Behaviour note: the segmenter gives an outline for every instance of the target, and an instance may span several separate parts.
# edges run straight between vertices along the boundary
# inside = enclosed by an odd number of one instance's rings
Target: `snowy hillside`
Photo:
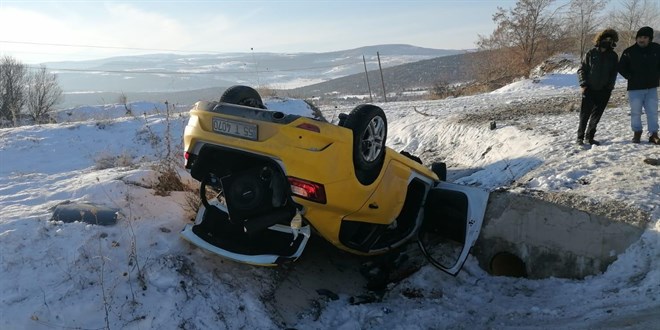
[[[132,116],[126,116],[123,106],[90,106],[61,112],[59,124],[0,129],[0,329],[234,329],[238,328],[261,329],[295,328],[304,329],[560,329],[613,328],[650,329],[660,324],[660,167],[642,162],[648,158],[660,159],[660,147],[645,143],[632,145],[627,105],[606,109],[596,137],[604,143],[600,146],[580,147],[573,145],[578,113],[564,110],[549,114],[526,109],[557,97],[579,101],[575,73],[559,73],[541,78],[537,83],[522,81],[489,94],[434,101],[381,103],[389,122],[388,146],[418,155],[427,163],[437,159],[447,162],[451,181],[493,190],[504,187],[516,191],[537,190],[578,195],[597,206],[618,200],[649,215],[650,223],[640,238],[603,273],[578,280],[551,278],[538,280],[492,276],[480,268],[475,258],[470,256],[462,272],[453,278],[428,265],[397,284],[391,284],[381,300],[354,305],[351,293],[340,292],[334,301],[321,294],[295,322],[284,323],[271,295],[285,274],[296,273],[296,264],[283,268],[261,268],[230,262],[196,249],[179,237],[179,231],[194,217],[186,192],[173,192],[168,196],[155,195],[158,173],[155,167],[168,152],[181,153],[181,137],[188,114],[178,107],[167,116],[162,104],[132,104]],[[119,222],[112,227],[77,222],[50,221],[54,207],[67,201],[94,203],[119,210]],[[488,120],[466,120],[468,115],[482,115],[510,105],[520,110],[514,117],[497,121],[497,128],[491,131]],[[329,121],[353,107],[321,108]],[[195,188],[195,183],[186,172],[179,172],[183,182]]]

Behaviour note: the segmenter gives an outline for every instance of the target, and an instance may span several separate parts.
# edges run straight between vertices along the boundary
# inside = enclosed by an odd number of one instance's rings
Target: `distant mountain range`
[[[461,66],[461,55],[467,51],[456,50],[432,49],[399,44],[368,46],[349,50],[321,53],[235,53],[188,55],[160,54],[116,57],[98,60],[70,62],[52,62],[43,64],[58,75],[58,80],[65,93],[64,107],[115,102],[122,92],[131,100],[168,100],[175,103],[194,103],[197,99],[216,99],[226,87],[237,84],[266,87],[275,90],[290,90],[292,94],[305,97],[327,93],[368,93],[364,72],[365,68],[364,55],[373,93],[383,94],[377,53],[379,54],[386,90],[392,92],[414,87],[427,87],[437,80],[458,81],[464,78]]]

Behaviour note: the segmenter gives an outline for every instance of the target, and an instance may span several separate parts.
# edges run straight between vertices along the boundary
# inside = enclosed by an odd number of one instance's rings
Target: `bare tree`
[[[592,47],[592,37],[597,33],[597,29],[602,26],[603,19],[602,14],[610,0],[571,0],[568,7],[568,11],[564,16],[566,30],[568,34],[574,41],[574,45],[579,53],[581,59],[584,54]]]
[[[621,8],[618,10],[613,10],[610,14],[614,28],[619,32],[620,38],[620,42],[619,47],[625,48],[635,43],[635,37],[637,30],[643,26],[648,26],[657,27],[660,23],[660,5],[657,1],[651,0],[621,0],[619,3]]]
[[[480,51],[474,54],[473,59],[469,64],[469,69],[480,84],[483,84],[483,91],[489,91],[504,86],[516,78],[526,74],[521,68],[519,61],[511,48],[502,48],[500,49],[492,49]]]
[[[128,98],[123,91],[120,95],[118,98],[118,103],[124,106],[125,110],[125,114],[130,116],[131,114],[132,116],[132,109],[130,105],[129,106]]]
[[[518,62],[516,69],[528,75],[532,67],[542,61],[554,49],[552,45],[560,34],[560,25],[556,16],[557,10],[551,11],[551,6],[555,0],[518,0],[514,8],[508,10],[498,7],[498,11],[493,16],[493,20],[496,24],[496,28],[490,37],[479,36],[478,47],[483,50],[511,49]]]
[[[29,75],[29,80],[26,103],[28,113],[37,124],[47,119],[51,111],[54,107],[61,99],[62,91],[58,84],[56,75],[48,73],[48,72],[45,66],[41,66],[38,70]]]
[[[17,125],[25,100],[24,98],[26,78],[26,67],[17,60],[9,56],[5,56],[0,61],[0,117],[10,121],[15,125]]]

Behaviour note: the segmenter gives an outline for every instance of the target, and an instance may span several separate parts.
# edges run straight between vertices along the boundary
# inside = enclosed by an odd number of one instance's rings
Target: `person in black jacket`
[[[649,142],[660,146],[660,139],[658,136],[658,88],[660,85],[660,45],[653,42],[653,29],[647,26],[640,28],[636,35],[636,43],[622,52],[618,70],[621,75],[628,80],[628,96],[631,109],[631,128],[634,133],[632,143],[640,143],[643,128],[641,119],[642,107],[646,113],[647,124],[649,135]]]
[[[577,73],[582,94],[581,106],[576,144],[583,145],[585,137],[589,144],[596,145],[601,144],[596,140],[594,140],[597,125],[600,120],[614,88],[617,72],[618,55],[613,50],[618,40],[618,33],[612,29],[606,29],[594,37],[595,47],[588,51],[582,61]]]

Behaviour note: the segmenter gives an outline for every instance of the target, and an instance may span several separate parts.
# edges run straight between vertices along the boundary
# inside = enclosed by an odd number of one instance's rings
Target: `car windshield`
[[[318,120],[326,121],[321,112],[317,109],[308,103],[303,100],[299,99],[285,98],[269,98],[264,100],[266,107],[269,111],[278,111],[287,114],[296,115],[313,119]]]

